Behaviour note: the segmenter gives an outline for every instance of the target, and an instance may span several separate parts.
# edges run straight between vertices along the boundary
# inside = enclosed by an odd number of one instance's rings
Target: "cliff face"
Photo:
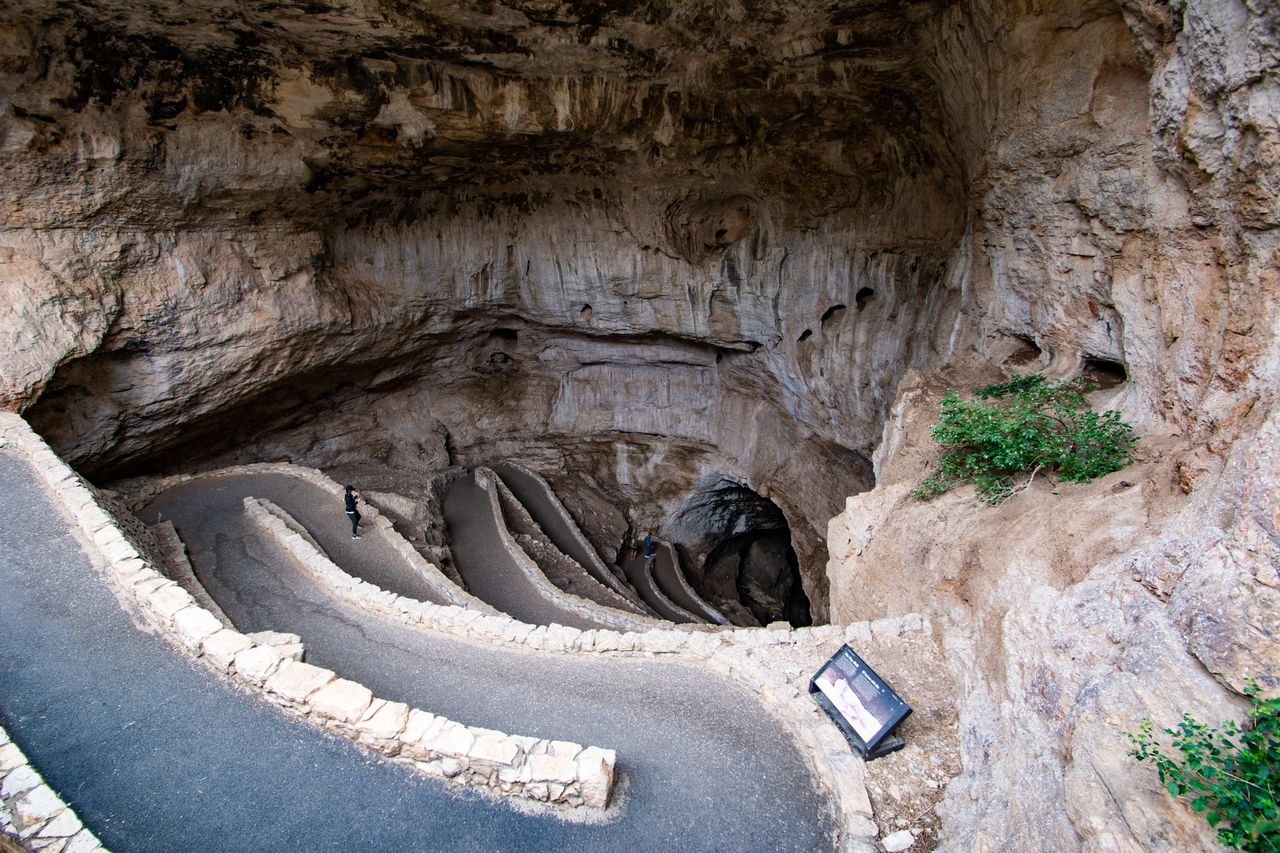
[[[1243,667],[1274,680],[1274,586],[1264,568],[1276,546],[1272,475],[1247,466],[1275,410],[1280,14],[1267,0],[844,3],[520,2],[430,8],[383,0],[271,4],[102,0],[70,6],[12,0],[0,32],[0,335],[0,393],[82,470],[98,475],[280,454],[326,466],[372,460],[420,471],[512,453],[589,477],[599,492],[635,508],[637,522],[679,531],[687,510],[725,483],[743,484],[784,511],[815,616],[840,620],[927,608],[946,627],[958,677],[967,770],[948,790],[947,814],[955,844],[1029,842],[1046,813],[1061,844],[1175,847],[1198,830],[1155,793],[1112,735],[1145,708],[1214,707],[1225,699],[1197,661],[1237,689]],[[970,509],[963,494],[922,505],[903,496],[927,462],[926,415],[938,392],[1039,368],[1063,377],[1085,370],[1119,383],[1105,398],[1144,433],[1141,469],[1066,495],[1031,489],[1002,510]],[[1118,588],[1131,606],[1096,667],[1067,674],[1061,639],[1102,618]],[[1185,675],[1169,689],[1134,675],[1142,699],[1098,706],[1097,690],[1137,647]],[[1180,599],[1185,570],[1221,544],[1238,570],[1210,570]],[[1253,527],[1235,517],[1233,494],[1252,501]]]

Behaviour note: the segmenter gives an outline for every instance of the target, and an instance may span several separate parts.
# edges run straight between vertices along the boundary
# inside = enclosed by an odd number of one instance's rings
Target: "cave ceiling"
[[[196,121],[232,122],[243,136],[278,148],[287,143],[305,167],[302,177],[264,186],[215,181],[166,209],[181,221],[285,215],[288,219],[405,217],[459,189],[512,205],[535,205],[544,194],[598,193],[601,187],[700,187],[789,200],[790,208],[820,216],[846,205],[879,204],[904,176],[945,184],[956,174],[935,89],[923,63],[930,52],[926,24],[955,5],[947,0],[818,2],[429,3],[395,0],[244,3],[227,0],[59,2],[10,2],[6,71],[24,80],[10,107],[48,149],[44,176],[55,175],[77,112],[111,112],[135,130],[120,158],[137,176],[128,199],[111,199],[77,214],[84,220],[155,217],[146,175],[161,171],[165,137]]]

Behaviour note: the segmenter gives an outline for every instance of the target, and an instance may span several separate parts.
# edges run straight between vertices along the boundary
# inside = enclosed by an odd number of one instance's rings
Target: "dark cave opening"
[[[783,511],[777,504],[739,482],[723,477],[694,493],[686,500],[678,527],[686,542],[682,549],[688,558],[687,565],[701,567],[690,572],[690,580],[699,593],[737,624],[752,625],[784,621],[797,628],[814,624],[809,599],[802,586],[797,556],[792,544],[791,531]]]

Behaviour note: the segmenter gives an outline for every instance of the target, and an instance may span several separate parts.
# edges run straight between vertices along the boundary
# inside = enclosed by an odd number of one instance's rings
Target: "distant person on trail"
[[[359,529],[361,516],[357,508],[360,498],[360,493],[356,491],[353,485],[347,484],[345,487],[345,512],[350,519],[352,524],[352,540],[360,539]]]
[[[634,534],[628,533],[625,542],[626,560],[633,560],[637,556],[639,546]]]
[[[656,555],[655,540],[649,531],[646,531],[643,540],[643,552],[647,569],[651,569],[653,565]]]

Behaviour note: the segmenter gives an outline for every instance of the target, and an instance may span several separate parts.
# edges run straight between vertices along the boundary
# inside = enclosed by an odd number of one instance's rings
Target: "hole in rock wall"
[[[1117,387],[1128,380],[1127,371],[1124,365],[1120,362],[1113,360],[1089,357],[1084,359],[1081,370],[1082,377],[1104,390]]]
[[[1033,339],[1021,335],[1011,336],[1012,352],[1004,360],[1004,364],[1008,366],[1019,366],[1038,361],[1042,354],[1042,350]]]
[[[839,321],[846,311],[846,306],[842,304],[837,304],[828,308],[821,316],[821,324],[824,329],[834,323]]]
[[[855,295],[855,306],[858,311],[862,311],[875,295],[875,291],[871,288],[867,287],[861,287]]]
[[[813,334],[811,329],[805,329],[798,338],[796,342],[802,343],[809,339]]]
[[[690,581],[699,593],[740,626],[785,621],[798,628],[813,623],[809,602],[801,583],[796,554],[792,545],[790,528],[782,510],[773,502],[744,485],[725,477],[692,493],[686,501],[677,525]]]

